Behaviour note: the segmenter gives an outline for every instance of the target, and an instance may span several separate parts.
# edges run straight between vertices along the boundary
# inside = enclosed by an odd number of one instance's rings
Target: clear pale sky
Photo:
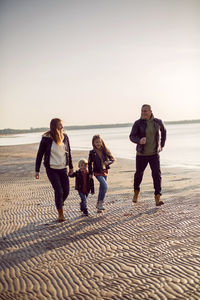
[[[0,128],[24,128],[48,126],[51,118],[58,117],[62,119],[65,125],[133,122],[140,117],[140,108],[143,103],[148,103],[152,105],[154,115],[166,121],[171,120],[200,119],[200,0],[60,0],[0,0]]]

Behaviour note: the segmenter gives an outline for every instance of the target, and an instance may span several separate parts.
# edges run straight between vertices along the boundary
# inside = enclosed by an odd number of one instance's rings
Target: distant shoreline
[[[106,128],[126,127],[132,126],[132,123],[118,123],[116,124],[106,124],[86,125],[81,125],[65,126],[64,128],[67,130],[82,130],[87,129]],[[43,127],[41,128],[20,129],[14,129],[8,128],[0,130],[0,136],[10,135],[14,134],[29,133],[44,132],[49,130],[49,128],[47,127]],[[170,125],[177,124],[189,124],[200,123],[200,119],[196,119],[198,120],[187,120],[171,121],[167,121],[163,123]]]

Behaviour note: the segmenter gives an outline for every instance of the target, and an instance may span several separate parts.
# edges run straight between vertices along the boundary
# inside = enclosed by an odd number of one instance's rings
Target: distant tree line
[[[87,125],[80,125],[68,126],[64,126],[65,130],[77,130],[90,129],[107,128],[126,127],[132,126],[132,123],[122,123],[120,124],[107,124]],[[21,133],[44,132],[49,130],[49,128],[47,127],[35,128],[31,127],[30,129],[14,129],[8,128],[0,130],[0,135],[23,134]],[[165,124],[187,124],[200,123],[200,119],[196,119],[198,120],[190,120],[170,121],[166,121]]]
[[[17,134],[24,133],[39,132],[43,132],[48,130],[50,129],[43,127],[45,128],[38,128],[22,129],[14,129],[8,128],[1,130],[0,129],[0,134],[2,135]]]

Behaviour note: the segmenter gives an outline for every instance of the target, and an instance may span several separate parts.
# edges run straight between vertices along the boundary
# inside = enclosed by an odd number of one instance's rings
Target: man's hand
[[[39,179],[40,175],[40,173],[38,172],[35,173],[35,178],[38,179]]]
[[[140,139],[140,144],[146,144],[146,137],[144,137]]]

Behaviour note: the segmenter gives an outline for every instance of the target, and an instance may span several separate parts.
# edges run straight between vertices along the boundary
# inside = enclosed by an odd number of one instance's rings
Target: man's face
[[[141,118],[147,120],[149,120],[151,118],[152,110],[149,109],[149,107],[145,106],[141,108]]]

